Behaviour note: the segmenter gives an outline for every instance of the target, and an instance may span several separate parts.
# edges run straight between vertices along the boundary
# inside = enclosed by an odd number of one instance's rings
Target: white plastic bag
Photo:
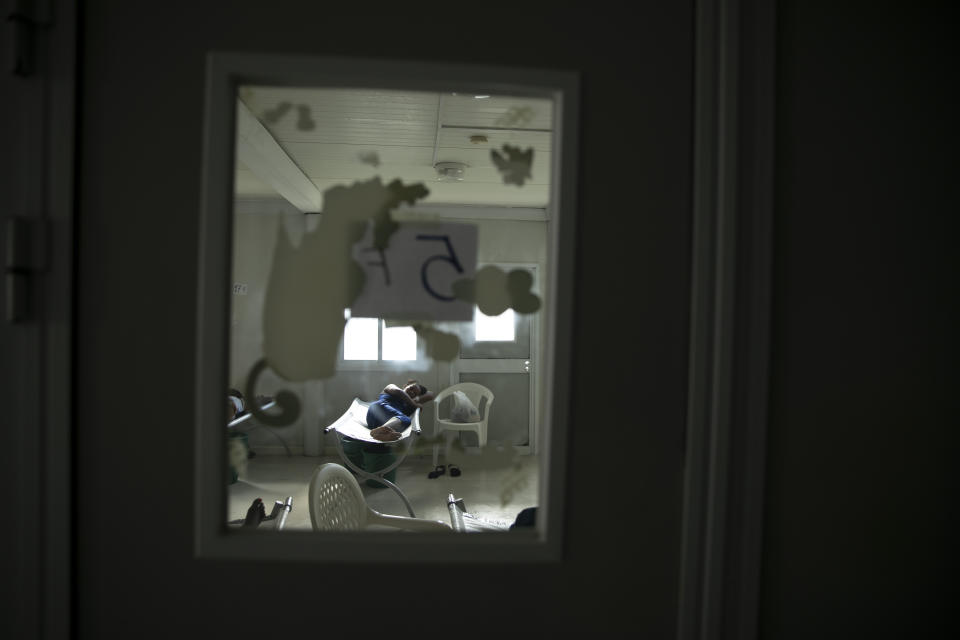
[[[459,423],[471,423],[480,421],[480,414],[478,408],[473,404],[465,393],[461,391],[455,391],[452,396],[453,400],[453,406],[451,412],[451,421]]]

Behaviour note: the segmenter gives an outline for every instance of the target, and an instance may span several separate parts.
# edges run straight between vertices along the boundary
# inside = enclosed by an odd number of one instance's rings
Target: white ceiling
[[[239,99],[290,159],[289,170],[296,172],[295,165],[320,193],[334,185],[344,185],[378,176],[386,183],[399,177],[404,183],[423,182],[431,192],[423,203],[526,207],[545,207],[548,201],[551,159],[552,104],[551,100],[493,95],[485,98],[466,95],[363,89],[329,89],[244,86],[239,91]],[[491,160],[491,149],[501,150],[505,143],[525,150],[533,147],[532,177],[521,186],[506,184]],[[255,170],[243,162],[238,151],[235,190],[239,197],[275,196],[277,192],[262,165]],[[434,163],[448,161],[467,164],[462,182],[440,181]],[[471,136],[486,136],[486,141],[471,141]]]

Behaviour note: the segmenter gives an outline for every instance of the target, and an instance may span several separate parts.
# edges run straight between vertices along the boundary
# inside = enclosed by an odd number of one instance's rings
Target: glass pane
[[[515,324],[514,311],[509,309],[497,316],[488,316],[484,314],[477,309],[475,315],[475,341],[507,341],[511,342],[515,340]]]
[[[309,503],[309,489],[321,464],[348,471],[339,481],[359,482],[367,506],[382,513],[452,523],[448,487],[429,478],[435,444],[443,450],[441,463],[476,482],[460,482],[472,530],[507,530],[520,511],[537,506],[542,467],[529,419],[531,406],[549,395],[539,377],[518,373],[516,366],[461,375],[458,368],[463,360],[530,359],[545,303],[540,284],[552,267],[549,219],[555,107],[549,95],[499,95],[488,90],[403,90],[396,88],[343,88],[259,84],[237,86],[233,178],[233,256],[229,386],[242,393],[247,420],[228,424],[227,522],[238,531],[257,497],[269,508],[289,499],[283,530],[313,530],[328,515],[310,512],[333,506]],[[457,397],[450,388],[459,380],[476,382],[464,392],[477,403],[476,386],[492,393],[482,439],[478,430],[459,438],[436,423],[429,393]],[[372,440],[367,406],[389,389],[417,398],[422,410],[406,415],[421,428],[403,430],[396,441]],[[281,528],[279,520],[264,520],[260,527]],[[385,491],[376,477],[393,482]]]
[[[485,315],[477,309],[472,323],[463,323],[459,334],[461,345],[459,359],[490,359],[499,360],[514,359],[525,360],[532,357],[531,332],[531,323],[537,314],[517,313],[512,308],[494,317]],[[537,291],[540,274],[538,269],[500,265],[501,270],[524,271],[529,273],[532,283],[531,291]]]
[[[400,360],[416,360],[417,354],[417,338],[415,330],[410,327],[397,327],[387,328],[385,321],[383,324],[383,354],[382,359],[395,361]]]
[[[343,347],[344,351],[344,360],[378,360],[378,324],[377,319],[369,318],[351,318],[347,321],[344,331]]]

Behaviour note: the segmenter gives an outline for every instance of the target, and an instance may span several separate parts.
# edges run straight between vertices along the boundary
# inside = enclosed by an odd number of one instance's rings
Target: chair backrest
[[[363,425],[366,425],[366,415],[370,405],[370,402],[363,401],[356,397],[355,397],[347,411],[348,414],[357,422]]]
[[[355,477],[344,467],[335,463],[322,463],[316,468],[310,482],[308,500],[311,521],[314,531],[328,531],[361,530],[370,525],[391,527],[413,531],[446,533],[452,531],[451,526],[441,521],[382,514],[370,508],[367,504],[359,484]]]
[[[435,408],[435,416],[439,416],[439,404],[446,398],[451,396],[457,391],[462,391],[478,409],[481,413],[481,421],[486,419],[491,405],[494,399],[494,395],[492,391],[486,387],[480,384],[471,382],[462,382],[449,386],[438,393],[434,400]],[[481,403],[481,399],[486,400]]]
[[[357,530],[366,527],[368,516],[368,508],[360,486],[355,477],[343,466],[333,463],[324,463],[317,467],[310,482],[308,499],[311,522],[314,530],[323,531]]]

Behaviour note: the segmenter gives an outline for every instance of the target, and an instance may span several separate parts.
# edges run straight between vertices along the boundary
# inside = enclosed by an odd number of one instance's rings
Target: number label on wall
[[[461,279],[473,279],[476,269],[477,245],[477,229],[475,225],[450,223],[426,224],[402,224],[390,237],[389,245],[383,252],[373,247],[372,225],[362,240],[353,247],[353,257],[365,272],[366,277],[364,289],[351,307],[351,316],[406,319],[467,321],[473,318],[473,303],[455,299],[453,292],[453,283]]]

